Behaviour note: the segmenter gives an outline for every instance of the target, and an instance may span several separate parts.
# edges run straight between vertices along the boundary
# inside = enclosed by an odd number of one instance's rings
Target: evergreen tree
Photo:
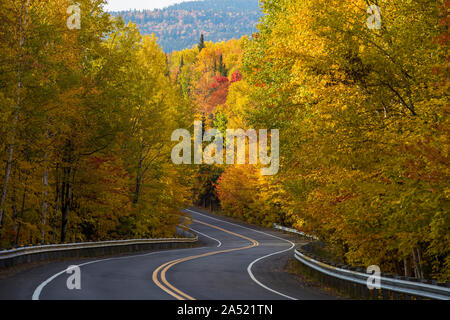
[[[199,45],[198,44],[199,52],[200,52],[205,48],[204,37],[204,36],[205,35],[201,34]]]
[[[219,71],[221,76],[226,77],[227,77],[228,73],[228,71],[223,61],[223,54],[220,54],[219,63]]]

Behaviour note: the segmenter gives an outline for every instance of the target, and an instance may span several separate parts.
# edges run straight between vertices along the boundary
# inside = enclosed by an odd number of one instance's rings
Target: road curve
[[[0,280],[0,299],[82,300],[174,300],[287,300],[333,299],[332,297],[303,286],[296,278],[284,271],[286,261],[291,257],[294,244],[279,233],[232,222],[220,217],[202,212],[197,209],[186,210],[193,218],[192,229],[198,233],[200,239],[205,245],[201,247],[153,252],[134,255],[91,260],[48,263],[16,274]],[[69,265],[79,265],[81,272],[81,290],[68,290],[66,283],[69,276],[65,271]]]

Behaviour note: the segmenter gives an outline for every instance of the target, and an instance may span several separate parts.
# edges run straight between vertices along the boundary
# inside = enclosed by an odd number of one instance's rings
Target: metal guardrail
[[[380,277],[380,283],[381,289],[398,293],[427,298],[441,300],[450,300],[450,288],[448,282],[447,284],[443,283],[439,285],[433,284],[428,280],[424,280],[414,279],[417,281],[412,281],[401,279],[395,275],[383,276]],[[295,250],[294,256],[299,261],[308,267],[318,272],[326,275],[330,277],[335,278],[364,286],[366,286],[369,278],[373,275],[355,270],[357,268],[344,267],[340,268],[335,266],[330,265],[324,261],[319,261],[307,255],[307,253]],[[274,228],[284,231],[300,235],[311,239],[318,240],[317,237],[309,235],[299,231],[274,224]]]
[[[415,296],[419,296],[432,299],[445,300],[450,300],[450,288],[446,287],[444,283],[442,286],[425,283],[429,281],[418,282],[396,279],[395,276],[390,277],[382,276],[380,278],[380,285],[382,289]],[[314,259],[295,249],[295,258],[302,263],[315,270],[329,276],[356,283],[363,285],[367,285],[367,280],[373,275],[352,270],[335,267]]]
[[[274,223],[274,228],[280,230],[287,232],[294,233],[302,236],[308,238],[316,240],[318,240],[318,238],[314,236],[306,234],[306,233],[290,228],[289,228],[282,226],[278,225]]]
[[[0,269],[6,268],[24,263],[70,257],[81,257],[130,252],[152,249],[171,248],[180,245],[194,243],[198,241],[198,236],[194,233],[188,230],[184,226],[180,226],[176,231],[184,238],[139,239],[106,241],[98,242],[91,242],[60,244],[44,245],[29,247],[24,247],[0,251]]]

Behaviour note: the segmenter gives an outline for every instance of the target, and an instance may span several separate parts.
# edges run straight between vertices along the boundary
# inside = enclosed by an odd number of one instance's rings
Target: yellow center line
[[[165,263],[157,268],[153,273],[152,278],[156,285],[164,291],[179,300],[194,300],[196,299],[178,289],[168,282],[166,278],[166,274],[169,269],[174,266],[180,263],[200,258],[214,255],[222,253],[225,253],[243,250],[258,246],[259,246],[259,242],[255,240],[245,236],[222,228],[197,220],[193,220],[194,222],[202,224],[244,239],[249,241],[253,244],[243,247],[210,252],[203,254],[196,255],[178,259],[171,261]],[[159,276],[162,279],[159,282]]]

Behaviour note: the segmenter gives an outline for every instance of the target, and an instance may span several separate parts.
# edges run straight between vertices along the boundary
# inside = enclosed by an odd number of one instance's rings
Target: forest
[[[183,207],[210,204],[222,214],[269,228],[276,223],[314,235],[345,263],[355,266],[379,265],[383,272],[446,281],[450,281],[449,144],[448,1],[420,0],[377,1],[379,13],[368,10],[369,2],[362,0],[264,0],[260,2],[263,14],[252,36],[219,42],[203,34],[195,46],[165,54],[154,36],[142,36],[135,25],[104,13],[101,0],[81,0],[82,24],[80,30],[69,30],[66,24],[69,1],[5,0],[0,3],[0,161],[0,225],[1,247],[42,243],[173,236]],[[261,176],[259,165],[174,165],[169,157],[172,148],[171,133],[178,128],[192,128],[194,121],[201,121],[205,129],[278,129],[280,133],[280,171],[274,176]],[[369,27],[374,15],[379,23],[377,28]]]
[[[14,1],[0,2],[0,122],[1,174],[0,225],[1,247],[48,243],[173,236],[180,217],[180,209],[189,197],[189,183],[186,170],[182,171],[170,162],[170,135],[173,130],[191,123],[191,106],[167,75],[166,57],[153,37],[142,37],[134,24],[125,25],[121,19],[112,19],[103,10],[103,1],[81,1],[81,28],[70,30],[67,25],[69,2],[65,0],[43,1]]]

